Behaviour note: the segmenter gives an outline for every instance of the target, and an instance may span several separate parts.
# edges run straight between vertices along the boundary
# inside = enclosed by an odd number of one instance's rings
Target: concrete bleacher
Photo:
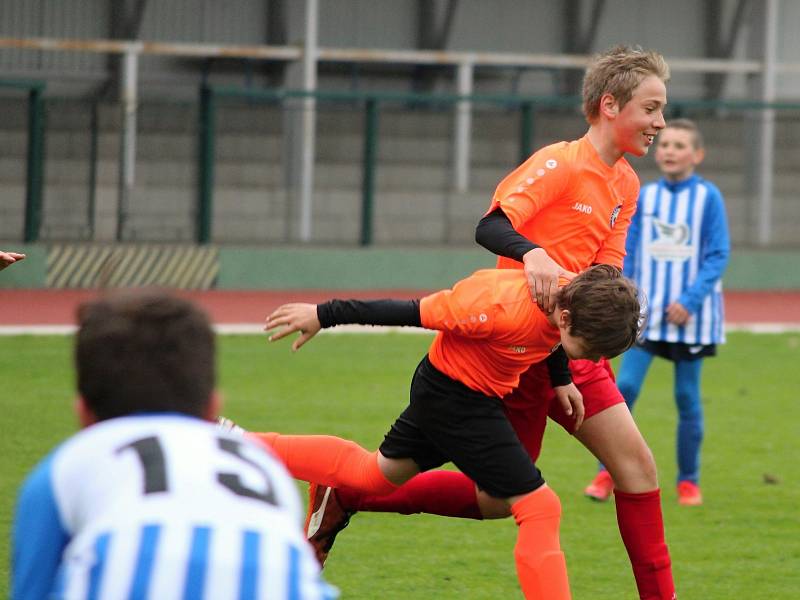
[[[487,206],[497,182],[519,161],[519,114],[513,110],[474,110],[469,191],[454,192],[452,160],[453,112],[448,110],[413,110],[405,106],[389,106],[379,112],[373,243],[390,246],[440,244],[471,245],[476,222]],[[220,104],[216,120],[216,150],[213,219],[213,240],[222,243],[283,243],[295,241],[299,211],[288,162],[287,115],[276,105]],[[186,242],[194,240],[197,193],[197,107],[192,104],[151,103],[140,106],[137,131],[136,185],[129,203],[125,232],[127,240]],[[358,106],[335,108],[325,105],[318,110],[312,229],[314,243],[355,245],[360,240],[365,116]],[[56,101],[47,104],[43,241],[89,240],[90,112],[89,103]],[[699,120],[707,140],[707,158],[701,172],[719,186],[726,198],[734,243],[752,242],[755,214],[746,179],[747,152],[742,118],[733,116]],[[27,110],[24,100],[4,98],[0,102],[4,117],[0,125],[0,239],[20,240],[24,218]],[[120,137],[118,108],[109,104],[99,108],[94,218],[94,240],[112,241],[116,233]],[[777,136],[773,240],[778,245],[796,243],[796,223],[800,221],[800,203],[795,201],[796,178],[792,170],[797,161],[797,137],[800,121],[780,121]],[[585,127],[577,113],[536,114],[534,146],[581,135]],[[644,181],[658,174],[650,158],[631,161]]]

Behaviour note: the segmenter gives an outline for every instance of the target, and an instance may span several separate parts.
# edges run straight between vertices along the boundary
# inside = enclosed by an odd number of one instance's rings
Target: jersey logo
[[[693,250],[689,244],[690,232],[688,225],[684,223],[673,224],[653,218],[653,229],[655,236],[652,242],[649,243],[648,249],[653,259],[659,261],[685,261],[692,256]]]
[[[509,346],[509,349],[518,354],[523,354],[526,352],[527,348],[524,346],[517,346],[511,345],[513,346]]]
[[[590,205],[578,202],[575,202],[571,208],[576,211],[581,212],[588,215],[592,213],[592,206]]]
[[[622,206],[622,204],[620,204],[615,207],[612,212],[610,218],[610,228],[614,229],[613,228],[620,213]]]
[[[688,240],[689,234],[689,229],[687,225],[683,223],[677,224],[672,224],[655,219],[653,221],[659,242],[668,242],[679,245],[684,243]]]

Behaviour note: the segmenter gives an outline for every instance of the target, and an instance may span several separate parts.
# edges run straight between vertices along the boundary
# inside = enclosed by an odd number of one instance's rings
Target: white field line
[[[7,335],[72,335],[76,330],[76,326],[72,325],[0,325],[0,336]],[[396,326],[378,327],[359,325],[342,325],[331,329],[321,330],[322,334],[356,333],[373,334],[399,333],[408,334],[432,334],[430,330],[417,327],[400,327]],[[800,323],[730,323],[726,325],[726,331],[731,332],[740,331],[764,334],[776,334],[794,332],[800,332]],[[263,329],[263,324],[251,323],[232,323],[215,325],[214,330],[220,334],[253,334],[266,335]]]

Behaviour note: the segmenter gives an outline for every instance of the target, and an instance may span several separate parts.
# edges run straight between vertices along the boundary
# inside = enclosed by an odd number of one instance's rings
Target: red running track
[[[205,309],[216,324],[246,323],[251,324],[263,323],[265,316],[282,303],[296,301],[317,303],[334,297],[370,299],[385,298],[418,298],[428,292],[421,290],[330,290],[246,291],[214,290],[201,292],[191,291],[176,291],[178,295],[195,301]],[[44,290],[22,289],[18,290],[0,290],[0,326],[15,325],[70,325],[75,323],[75,310],[82,301],[96,297],[102,292],[95,290]],[[758,324],[800,324],[800,291],[725,291],[726,321],[731,325]]]

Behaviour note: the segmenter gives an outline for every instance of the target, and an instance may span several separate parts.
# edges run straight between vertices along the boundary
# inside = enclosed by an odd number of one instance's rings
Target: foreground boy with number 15
[[[297,491],[282,465],[259,446],[239,435],[223,432],[214,424],[220,401],[215,389],[215,339],[206,316],[189,302],[152,291],[98,300],[81,306],[75,352],[79,396],[76,407],[83,430],[63,443],[39,464],[23,485],[14,520],[13,539],[12,600],[100,599],[105,600],[267,600],[322,600],[336,597],[335,591],[321,580],[318,565],[300,529],[301,509]]]

